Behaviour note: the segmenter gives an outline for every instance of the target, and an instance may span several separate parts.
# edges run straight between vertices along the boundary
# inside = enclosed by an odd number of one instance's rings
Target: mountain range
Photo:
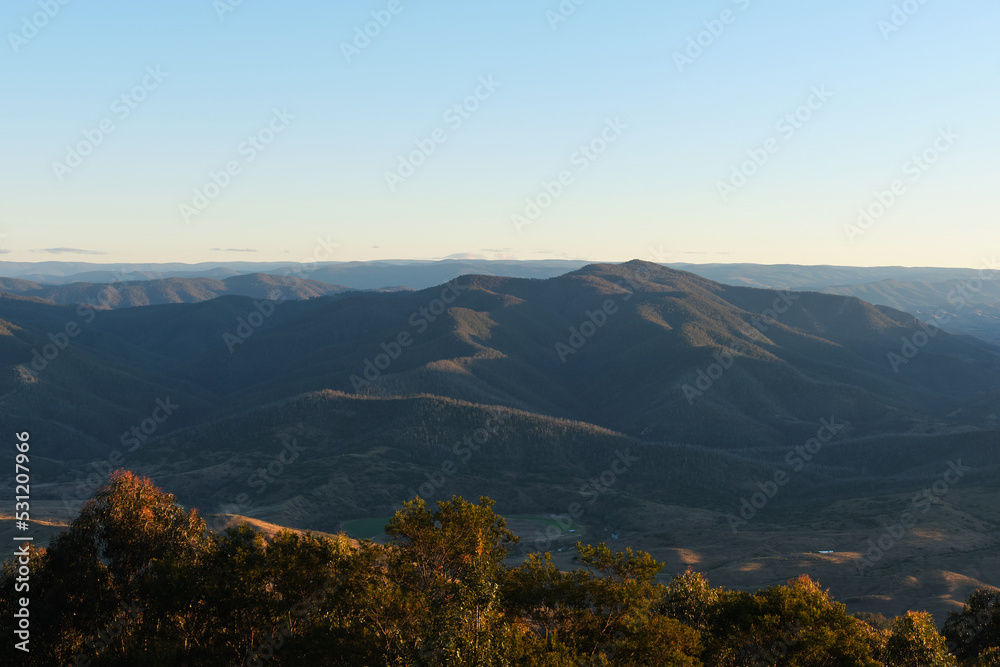
[[[995,511],[975,505],[996,488],[1000,348],[984,340],[937,329],[905,312],[843,294],[775,290],[723,284],[651,262],[588,265],[548,279],[470,274],[417,291],[348,292],[297,279],[279,283],[261,275],[198,283],[226,295],[201,301],[191,287],[166,292],[169,281],[157,281],[156,294],[193,302],[107,309],[54,303],[56,293],[0,296],[0,424],[10,432],[29,430],[38,447],[33,466],[37,498],[49,501],[53,516],[85,499],[93,478],[122,465],[143,473],[204,512],[244,515],[297,528],[334,532],[359,520],[377,520],[417,493],[429,499],[491,495],[508,516],[557,517],[558,545],[579,535],[625,535],[678,567],[700,563],[747,586],[779,576],[789,568],[810,566],[870,609],[888,609],[898,601],[898,559],[926,557],[934,587],[954,574],[955,544],[986,574],[996,536]],[[942,499],[922,529],[940,531],[940,544],[929,546],[915,532],[897,552],[863,575],[854,567],[866,544],[913,494],[938,480],[956,460],[965,470],[960,491]],[[972,578],[940,595],[944,609],[980,580]],[[833,554],[817,561],[812,555],[833,543]]]
[[[281,289],[283,298],[307,298],[356,290],[389,290],[424,289],[470,274],[542,279],[558,276],[585,266],[587,262],[567,260],[499,261],[469,260],[298,263],[250,262],[193,265],[170,264],[107,265],[64,262],[24,263],[0,262],[0,287],[0,291],[43,299],[58,304],[90,303],[104,309],[168,303],[188,303],[228,294],[262,297]],[[995,280],[995,262],[986,258],[981,269],[723,264],[670,264],[671,268],[681,269],[724,284],[772,289],[817,291],[858,297],[876,305],[886,305],[902,310],[949,331],[974,335],[994,343],[1000,342],[1000,289]]]

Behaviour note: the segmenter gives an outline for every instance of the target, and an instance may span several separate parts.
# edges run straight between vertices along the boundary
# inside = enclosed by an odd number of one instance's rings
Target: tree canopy
[[[978,590],[939,634],[929,614],[911,612],[892,620],[873,615],[854,617],[808,576],[754,592],[714,589],[703,575],[689,570],[661,582],[663,565],[646,553],[577,543],[575,570],[559,570],[549,553],[532,553],[512,565],[509,558],[517,540],[488,497],[473,504],[457,496],[430,507],[420,498],[405,504],[387,525],[388,544],[283,531],[268,539],[245,523],[215,534],[193,510],[185,510],[148,480],[120,470],[85,506],[72,524],[43,550],[30,550],[31,652],[24,655],[5,643],[3,665],[327,665],[526,666],[745,667],[762,665],[891,667],[1000,666],[1000,591]],[[0,621],[11,636],[18,562],[9,561],[0,575]]]

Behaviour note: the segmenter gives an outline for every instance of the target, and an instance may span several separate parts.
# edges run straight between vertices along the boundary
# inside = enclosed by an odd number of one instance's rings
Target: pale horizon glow
[[[853,0],[827,5],[729,0],[714,3],[584,2],[568,17],[557,16],[559,3],[412,3],[407,0],[367,0],[347,6],[308,0],[291,6],[223,0],[181,0],[164,6],[68,3],[46,17],[37,0],[6,3],[0,10],[0,83],[6,92],[0,127],[0,262],[172,263],[295,262],[313,254],[320,238],[337,246],[331,261],[433,260],[466,255],[483,259],[621,261],[978,268],[997,253],[998,95],[993,84],[1000,56],[994,36],[1000,5],[971,2],[922,3],[913,15],[894,16],[893,0]],[[529,200],[551,203],[525,226]],[[219,194],[201,211],[196,201],[214,182]],[[365,45],[345,48],[367,26],[376,36]],[[411,175],[399,162],[415,151],[423,153]],[[856,228],[860,208],[876,212],[866,230]],[[743,186],[731,177],[742,166],[751,173]],[[76,167],[69,152],[90,142]],[[597,156],[581,148],[590,142],[605,149]]]

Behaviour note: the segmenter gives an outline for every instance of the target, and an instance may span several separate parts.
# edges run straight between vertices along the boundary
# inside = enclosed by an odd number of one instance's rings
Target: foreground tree
[[[955,658],[949,654],[945,638],[940,635],[930,614],[925,612],[910,612],[895,619],[885,648],[884,659],[886,663],[895,667],[952,667],[957,664]]]
[[[756,593],[728,592],[720,595],[716,612],[712,617],[711,640],[705,655],[707,664],[736,667],[775,664],[806,667],[829,665],[850,665],[858,667],[879,667],[872,654],[867,627],[863,622],[847,614],[845,606],[832,600],[829,594],[807,576],[803,576],[784,586],[770,587]]]
[[[717,610],[719,602],[724,592],[720,589],[713,589],[703,574],[695,572],[689,567],[685,573],[675,575],[666,588],[661,606],[664,613],[701,632],[708,631],[713,616]]]
[[[412,657],[430,665],[510,665],[512,630],[502,608],[499,592],[502,563],[518,539],[506,526],[504,519],[493,512],[494,501],[483,497],[476,506],[455,496],[451,501],[438,503],[437,511],[430,512],[421,498],[407,503],[387,525],[386,533],[393,538],[391,568],[405,595],[411,596],[428,611],[418,617],[420,626],[416,633],[418,640],[412,647]]]
[[[964,661],[979,657],[991,649],[1000,649],[1000,590],[992,588],[976,590],[968,599],[963,609],[959,612],[952,612],[944,625],[943,633],[951,650],[959,659]]]
[[[970,659],[962,664],[971,667],[1000,667],[1000,647],[992,647],[984,650],[980,655],[975,658]]]
[[[388,525],[389,545],[282,532],[269,539],[244,523],[216,534],[146,479],[118,472],[46,551],[31,552],[27,564],[6,563],[0,576],[0,629],[11,635],[18,566],[30,568],[32,654],[9,657],[10,642],[0,652],[1,664],[52,665],[260,665],[482,667],[698,667],[762,666],[941,667],[955,664],[928,614],[911,613],[893,620],[869,616],[867,623],[851,616],[808,576],[754,593],[712,589],[704,576],[687,571],[664,585],[656,582],[663,565],[646,553],[577,544],[576,570],[560,571],[549,553],[533,554],[513,569],[503,564],[516,540],[487,497],[474,504],[457,497],[430,508],[420,499],[405,504]],[[977,591],[963,611],[950,617],[946,631],[971,667],[998,667],[997,591]]]
[[[188,512],[178,506],[173,496],[157,489],[149,480],[124,471],[112,473],[107,485],[101,488],[93,499],[87,502],[69,528],[54,539],[33,568],[31,587],[33,640],[39,649],[28,656],[29,664],[72,664],[100,657],[108,664],[125,656],[134,643],[144,619],[148,600],[142,596],[142,582],[158,559],[167,557],[190,558],[202,548],[206,540],[204,523],[194,510]]]
[[[213,535],[195,559],[166,559],[157,563],[149,580],[147,594],[150,604],[150,617],[156,619],[155,631],[151,624],[144,657],[148,664],[262,664],[276,654],[292,656],[319,649],[329,631],[328,615],[335,604],[335,581],[349,550],[345,542],[281,531],[270,541],[247,524],[227,528],[221,535]]]
[[[676,667],[701,665],[698,656],[701,650],[698,632],[659,611],[666,589],[653,581],[663,565],[644,552],[613,553],[603,544],[594,547],[577,544],[577,560],[583,567],[571,572],[562,572],[555,567],[550,554],[531,554],[525,564],[509,572],[505,587],[507,602],[513,614],[523,619],[539,640],[530,647],[528,664],[600,664],[630,666],[656,665]]]

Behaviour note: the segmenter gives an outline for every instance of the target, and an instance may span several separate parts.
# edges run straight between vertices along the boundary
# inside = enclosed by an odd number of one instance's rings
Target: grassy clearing
[[[343,523],[342,530],[351,537],[359,540],[370,539],[383,533],[391,517],[383,517],[379,518],[370,518],[354,520]]]
[[[566,524],[566,517],[562,517],[558,520],[550,516],[528,515],[512,515],[510,519],[517,519],[539,523],[546,527],[554,527],[564,532],[573,531],[577,533],[581,533],[585,532],[583,527],[570,519],[568,527]]]

